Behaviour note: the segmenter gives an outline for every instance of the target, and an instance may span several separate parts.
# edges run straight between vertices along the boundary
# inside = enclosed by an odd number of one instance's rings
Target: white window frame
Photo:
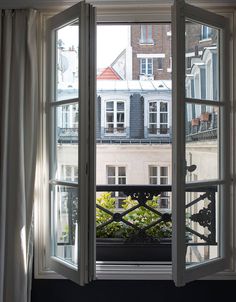
[[[201,28],[201,39],[200,39],[203,43],[203,41],[207,41],[211,40],[210,33],[211,35],[211,31],[209,30],[211,30],[208,26],[202,25]],[[204,29],[206,30],[206,34],[204,33]]]
[[[107,100],[105,103],[105,131],[104,135],[121,135],[125,134],[126,130],[125,124],[126,114],[126,102],[122,100]],[[118,107],[118,103],[123,103],[124,107],[125,108],[121,111],[119,112],[123,113],[124,117],[124,121],[122,122],[117,121]],[[111,112],[113,116],[113,122],[111,122],[107,121],[107,113]],[[109,103],[113,103],[113,110],[111,111],[108,110],[107,105]],[[118,131],[118,124],[123,124],[123,131]],[[114,126],[110,128],[114,130],[111,132],[107,131],[108,128],[109,130],[109,125],[111,124]]]
[[[151,24],[141,24],[140,27],[140,35],[139,44],[142,45],[154,45],[153,34],[153,25]],[[149,29],[151,31],[151,35],[149,31]]]
[[[157,179],[156,180],[156,184],[158,185],[162,185],[161,180],[163,178],[167,180],[166,184],[169,184],[170,174],[170,167],[167,165],[161,164],[163,165],[151,164],[149,165],[148,165],[149,183],[149,184],[153,184],[151,182],[151,178]],[[160,210],[170,210],[170,195],[164,195],[167,194],[171,194],[165,191],[163,197],[160,196],[159,207]],[[168,207],[161,207],[162,198],[163,199],[168,199]],[[150,173],[150,168],[156,168],[157,172],[158,173],[154,176],[151,176]],[[167,168],[167,176],[165,176],[161,174],[161,169],[163,168]]]
[[[227,200],[229,200],[230,186],[230,167],[228,163],[229,147],[229,115],[229,104],[228,71],[227,66],[229,55],[228,50],[228,34],[229,30],[227,20],[224,18],[199,8],[194,7],[181,0],[174,2],[172,9],[173,16],[172,27],[173,75],[173,119],[173,160],[172,180],[173,208],[172,216],[173,228],[172,250],[173,268],[173,277],[174,281],[177,286],[182,286],[191,281],[229,268],[230,266],[230,227],[229,220],[230,206]],[[219,159],[219,177],[214,181],[201,181],[201,186],[208,186],[213,184],[220,186],[219,195],[221,205],[218,218],[219,238],[219,256],[206,262],[194,265],[186,266],[185,252],[186,242],[185,234],[186,230],[185,194],[188,187],[192,188],[193,184],[186,183],[185,176],[186,172],[185,155],[185,106],[189,103],[204,105],[214,105],[220,108],[219,125],[219,151],[220,155]],[[187,98],[185,94],[185,29],[186,19],[220,29],[219,48],[220,71],[219,79],[220,93],[218,101]],[[196,183],[195,189],[199,187],[200,183]]]
[[[40,121],[40,129],[38,153],[38,162],[36,180],[36,185],[35,212],[34,218],[35,222],[34,234],[35,240],[35,251],[34,274],[35,278],[40,279],[64,279],[64,277],[52,271],[49,267],[48,261],[49,257],[47,246],[49,245],[48,228],[48,220],[45,214],[49,212],[47,199],[48,195],[47,190],[44,189],[47,185],[45,181],[47,178],[47,165],[45,165],[45,159],[47,155],[45,140],[46,135],[45,120],[46,122],[45,107],[46,99],[43,90],[45,86],[46,72],[46,68],[45,55],[46,51],[44,38],[46,31],[45,25],[48,18],[60,10],[52,12],[41,12],[40,16],[39,25],[40,42],[41,46],[40,59],[42,63],[40,71],[41,81],[40,83],[41,87],[40,93],[42,101],[41,111],[42,115]],[[155,280],[171,280],[172,276],[171,265],[166,265],[156,266],[152,264],[145,265],[121,264],[113,266],[105,264],[102,265],[97,262],[96,269],[96,273],[97,279],[105,280],[108,279],[118,280],[122,279]],[[136,5],[125,6],[125,17],[122,9],[116,8],[111,5],[104,10],[102,6],[97,5],[98,12],[97,19],[100,22],[136,22],[137,20],[145,22],[170,22],[170,9],[163,9],[160,15],[160,6],[154,7],[137,9]],[[231,270],[215,274],[205,278],[209,280],[236,280],[236,275],[235,266],[236,262],[234,257],[231,262]],[[230,29],[233,33],[233,25],[234,15],[232,9],[224,9],[224,15],[230,19]],[[231,95],[230,99],[233,103],[233,97],[236,93],[236,83],[232,75],[231,88]],[[231,231],[232,243],[235,249],[236,237],[236,232]],[[232,124],[230,131],[232,137],[236,130],[235,124]],[[221,11],[213,5],[210,9],[221,14]],[[234,199],[235,193],[231,187],[231,204]],[[236,63],[231,65],[230,75],[234,74],[232,69],[236,68]],[[235,148],[235,141],[232,145],[231,156],[232,159]],[[236,217],[236,208],[232,207],[232,216]],[[231,49],[230,59],[235,62]],[[236,167],[232,166],[231,171],[233,175]],[[232,37],[234,42],[236,40],[235,33]],[[235,230],[235,224],[230,226]]]
[[[140,58],[140,76],[144,75],[145,76],[149,77],[153,76],[153,57],[144,57]],[[151,64],[151,73],[148,72],[149,68],[148,68],[149,66],[147,65]],[[145,66],[145,72],[143,72],[143,65],[146,65]],[[143,64],[143,60],[144,60],[144,64]]]
[[[100,94],[101,100],[101,137],[110,137],[114,136],[125,137],[129,137],[130,118],[130,97],[125,94],[119,93],[118,95],[115,91],[115,94],[110,94],[104,95]],[[119,132],[115,131],[112,133],[106,133],[105,129],[106,127],[106,103],[111,101],[116,102],[124,102],[124,132]]]
[[[157,102],[157,128],[160,129],[160,103],[162,102],[167,103],[167,109],[168,107],[167,116],[167,125],[169,130],[170,130],[171,124],[171,120],[172,112],[170,98],[166,95],[164,95],[159,98],[161,99],[157,99],[156,96],[151,97],[149,96],[144,96],[145,101],[144,108],[144,125],[147,129],[147,134],[144,136],[149,137],[163,137],[168,136],[170,135],[170,131],[169,133],[168,130],[166,134],[159,134],[161,133],[153,134],[149,133],[149,127],[150,123],[149,118],[150,120],[149,113],[149,103],[152,102]]]
[[[115,169],[115,176],[113,177],[115,181],[115,184],[113,185],[119,185],[119,180],[120,178],[125,179],[125,185],[127,182],[127,166],[125,165],[114,165],[114,163],[110,165],[106,165],[106,170],[107,184],[109,184],[108,178],[109,179],[108,173],[108,169],[111,167]],[[116,205],[115,203],[116,210],[121,211],[123,210],[121,209],[123,208],[119,207],[119,199],[125,199],[120,196],[120,192],[114,192],[114,198],[116,198]],[[125,170],[125,176],[120,176],[119,173],[119,168],[124,168]]]

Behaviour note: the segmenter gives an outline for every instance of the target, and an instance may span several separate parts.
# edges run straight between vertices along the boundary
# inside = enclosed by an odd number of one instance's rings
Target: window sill
[[[202,43],[212,41],[212,38],[205,38],[207,39],[203,39],[199,40],[199,43]]]
[[[97,262],[96,267],[96,279],[99,280],[172,280],[172,268],[171,264],[165,263],[159,264],[161,263],[135,264],[130,263],[124,264],[113,264],[109,263]],[[232,271],[225,271],[206,277],[201,280],[236,280],[236,272]],[[34,279],[67,279],[51,270],[46,269],[39,272],[35,269]]]

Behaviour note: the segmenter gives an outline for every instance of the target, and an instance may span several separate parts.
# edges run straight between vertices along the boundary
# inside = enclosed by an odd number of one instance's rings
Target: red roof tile
[[[121,77],[117,74],[113,68],[109,66],[110,67],[105,68],[97,77],[98,80],[121,80]]]

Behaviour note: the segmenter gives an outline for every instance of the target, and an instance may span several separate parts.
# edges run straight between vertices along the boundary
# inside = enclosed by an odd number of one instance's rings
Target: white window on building
[[[124,166],[107,166],[107,184],[112,185],[125,185],[126,183],[126,167]],[[112,197],[116,198],[116,207],[118,210],[122,209],[122,204],[123,200],[127,197],[121,192],[112,192]]]
[[[62,165],[61,168],[61,179],[63,179],[65,181],[77,182],[78,180],[78,167],[74,165]]]
[[[150,101],[148,105],[148,131],[149,135],[164,135],[168,134],[169,130],[169,124],[168,119],[169,121],[168,112],[168,102],[160,101]]]
[[[201,38],[202,40],[206,39],[210,39],[212,35],[212,28],[205,25],[202,25],[201,28]]]
[[[107,101],[105,104],[105,134],[117,134],[117,135],[125,133],[125,102],[123,101],[119,101],[116,100],[112,101]]]
[[[142,44],[152,44],[154,43],[153,38],[153,26],[151,25],[141,25],[140,32],[140,38],[139,43]]]
[[[159,70],[163,70],[163,58],[157,58],[157,69]]]
[[[169,182],[168,176],[169,177],[168,167],[164,166],[156,166],[153,165],[149,166],[149,184],[154,185],[167,185]],[[168,209],[170,208],[170,204],[169,199],[170,201],[170,195],[169,197],[168,192],[162,192],[160,197],[159,206],[160,204],[160,209]]]
[[[60,108],[58,112],[61,112],[61,117],[59,116],[58,122],[61,128],[65,129],[72,128],[78,128],[79,113],[78,110],[78,104],[74,104],[70,105],[67,105],[61,106],[61,110]]]
[[[153,58],[141,58],[140,61],[140,75],[152,76],[153,74]]]

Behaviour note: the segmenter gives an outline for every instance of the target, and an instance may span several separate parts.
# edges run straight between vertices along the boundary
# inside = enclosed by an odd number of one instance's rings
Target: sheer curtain
[[[23,302],[30,301],[30,295],[32,272],[32,218],[36,154],[38,113],[38,101],[37,32],[36,21],[37,15],[35,10],[0,10],[0,106],[1,110],[0,123],[0,143],[1,160],[0,165],[0,269],[0,302]]]

